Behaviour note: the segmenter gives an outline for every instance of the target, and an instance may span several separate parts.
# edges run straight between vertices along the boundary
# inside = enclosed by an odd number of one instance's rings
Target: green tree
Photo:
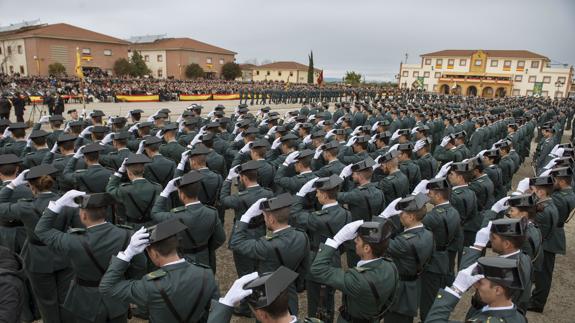
[[[229,63],[224,64],[222,68],[222,76],[227,80],[233,80],[241,76],[242,72],[240,67],[238,64],[231,62],[227,62]]]
[[[58,62],[54,62],[56,63],[53,63],[48,66],[49,74],[52,75],[59,77],[60,76],[65,76],[66,74],[66,69],[64,65]]]
[[[195,63],[186,66],[185,73],[186,77],[190,79],[193,79],[202,78],[206,75],[204,71],[199,64]]]
[[[119,59],[115,61],[113,69],[116,76],[123,76],[130,75],[132,70],[132,66],[130,62],[127,59],[123,58],[119,58]]]
[[[313,52],[312,50],[309,56],[308,55],[309,60],[308,69],[308,76],[307,83],[312,84],[314,83],[314,65],[313,56]]]
[[[361,81],[362,75],[353,71],[347,71],[343,79],[344,82],[348,84],[354,85],[358,85]]]
[[[139,52],[136,51],[135,50],[130,59],[131,71],[130,75],[133,76],[140,76],[140,77],[151,74],[151,71],[147,66],[142,56]]]

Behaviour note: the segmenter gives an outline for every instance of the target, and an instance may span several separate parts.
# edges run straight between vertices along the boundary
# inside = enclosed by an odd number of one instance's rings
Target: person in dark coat
[[[0,322],[13,323],[20,322],[20,316],[23,308],[26,290],[25,281],[25,276],[22,259],[16,254],[7,248],[0,246]]]

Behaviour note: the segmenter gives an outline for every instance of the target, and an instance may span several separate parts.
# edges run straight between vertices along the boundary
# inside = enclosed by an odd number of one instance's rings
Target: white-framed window
[[[498,60],[491,60],[490,65],[492,67],[497,67],[498,65]]]
[[[482,65],[482,61],[481,59],[477,59],[474,61],[474,65],[476,66],[480,66]]]
[[[91,49],[89,48],[83,48],[82,50],[82,54],[90,55],[91,53]]]
[[[441,76],[441,72],[435,72],[435,76],[434,74],[435,78],[440,78]]]
[[[454,59],[448,59],[448,66],[453,66],[455,61]]]
[[[22,54],[23,53],[23,49],[21,45],[18,45],[17,48],[17,52],[18,54]]]
[[[531,68],[539,68],[539,61],[532,61],[531,64]]]
[[[144,60],[145,62],[149,62],[149,55],[144,55]]]
[[[157,74],[159,78],[163,77],[163,71],[161,68],[157,70]]]
[[[504,63],[504,68],[510,68],[511,66],[511,62],[512,64],[511,60],[505,60]]]
[[[567,77],[561,76],[563,77],[558,77],[557,81],[562,84],[565,84],[566,78]]]
[[[544,76],[543,79],[543,83],[546,83],[547,84],[551,82],[551,77],[549,76]]]
[[[525,61],[521,60],[517,62],[517,68],[520,69],[524,69],[525,65]]]
[[[402,74],[403,77],[408,77],[409,73],[408,71],[403,71]]]
[[[459,66],[466,66],[467,62],[467,59],[460,59],[459,64]]]
[[[12,51],[11,46],[7,46],[7,54],[8,56],[12,54]]]
[[[430,72],[429,71],[425,71],[424,73],[424,77],[428,78],[429,76],[430,78]]]
[[[112,56],[112,50],[108,49],[106,49],[103,51],[104,55],[105,56]]]
[[[437,65],[441,66],[443,62],[443,60],[441,59],[436,59],[436,65]]]
[[[212,58],[210,57],[211,58],[207,58],[206,61],[207,64],[212,64]]]
[[[425,65],[431,65],[431,60],[432,62],[431,58],[426,58],[425,61]]]
[[[222,65],[224,64],[224,59],[222,58],[219,59],[219,64]]]
[[[413,71],[413,77],[418,77],[419,75],[419,71]]]
[[[537,81],[537,77],[535,76],[529,76],[528,82],[531,83],[535,83]]]
[[[522,75],[515,75],[514,81],[517,82],[521,82],[522,80]]]
[[[157,54],[157,62],[163,62],[163,55],[159,54],[158,56]]]

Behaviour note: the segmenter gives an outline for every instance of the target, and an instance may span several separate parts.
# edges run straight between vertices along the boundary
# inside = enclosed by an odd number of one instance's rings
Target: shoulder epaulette
[[[384,178],[389,179],[390,179],[390,180],[395,178],[395,175],[388,175],[388,176]]]
[[[126,183],[121,183],[120,186],[123,186],[121,187],[131,185],[133,183],[128,182]]]
[[[248,191],[246,190],[244,191],[242,191],[238,192],[238,196],[242,196],[248,193]]]
[[[35,200],[32,198],[22,198],[20,199],[19,200],[19,201],[26,202],[31,202]]]
[[[354,268],[356,269],[355,270],[359,272],[360,273],[362,273],[369,270],[371,268],[367,267],[363,267],[359,266]]]
[[[411,233],[405,233],[401,234],[401,236],[402,237],[408,240],[416,236],[415,234]]]
[[[183,211],[186,209],[185,206],[180,206],[178,207],[174,208],[170,211],[174,213],[175,213]]]
[[[26,156],[33,155],[37,152],[30,152],[26,154]]]
[[[86,172],[86,169],[79,169],[74,172],[78,173]]]
[[[159,269],[157,270],[147,274],[145,277],[146,277],[146,280],[154,280],[162,277],[166,275],[167,273],[163,269]]]
[[[126,230],[133,231],[133,227],[132,227],[128,225],[120,224],[116,224],[115,226],[119,228],[125,229]]]
[[[86,232],[86,229],[82,228],[71,228],[66,232],[73,234],[82,234]]]
[[[324,214],[326,214],[329,212],[326,210],[320,210],[312,212],[313,215],[320,216]]]
[[[207,265],[197,262],[191,262],[191,264],[192,264],[199,267],[206,269],[211,269],[211,267]]]
[[[56,161],[61,161],[65,159],[62,157],[60,158],[58,158],[54,159],[54,163]]]

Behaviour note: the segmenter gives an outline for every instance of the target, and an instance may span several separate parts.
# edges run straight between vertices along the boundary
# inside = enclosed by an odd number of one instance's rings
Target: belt
[[[13,227],[19,227],[23,226],[23,223],[20,221],[14,220],[12,221],[0,221],[0,227],[12,228]]]
[[[182,253],[187,254],[194,254],[204,250],[208,248],[208,244],[204,244],[206,245],[199,246],[192,248],[182,248],[181,251]]]
[[[76,277],[75,279],[76,283],[80,286],[87,287],[99,287],[100,283],[100,280],[94,281],[86,280]]]
[[[137,218],[139,219],[133,218],[129,218],[128,216],[127,221],[128,223],[132,223],[139,224],[145,223],[149,221],[150,221],[150,219],[142,218]]]
[[[33,240],[29,239],[28,242],[33,245],[38,246],[46,246],[45,244],[40,241]]]
[[[347,322],[352,323],[372,323],[373,321],[374,320],[365,319],[355,318],[348,313],[346,309],[342,306],[339,309],[340,314],[342,318],[344,318]]]
[[[442,252],[447,250],[447,246],[436,246],[435,249],[437,251]]]
[[[400,273],[399,278],[399,280],[402,281],[414,281],[418,279],[420,277],[417,275],[401,275]]]

